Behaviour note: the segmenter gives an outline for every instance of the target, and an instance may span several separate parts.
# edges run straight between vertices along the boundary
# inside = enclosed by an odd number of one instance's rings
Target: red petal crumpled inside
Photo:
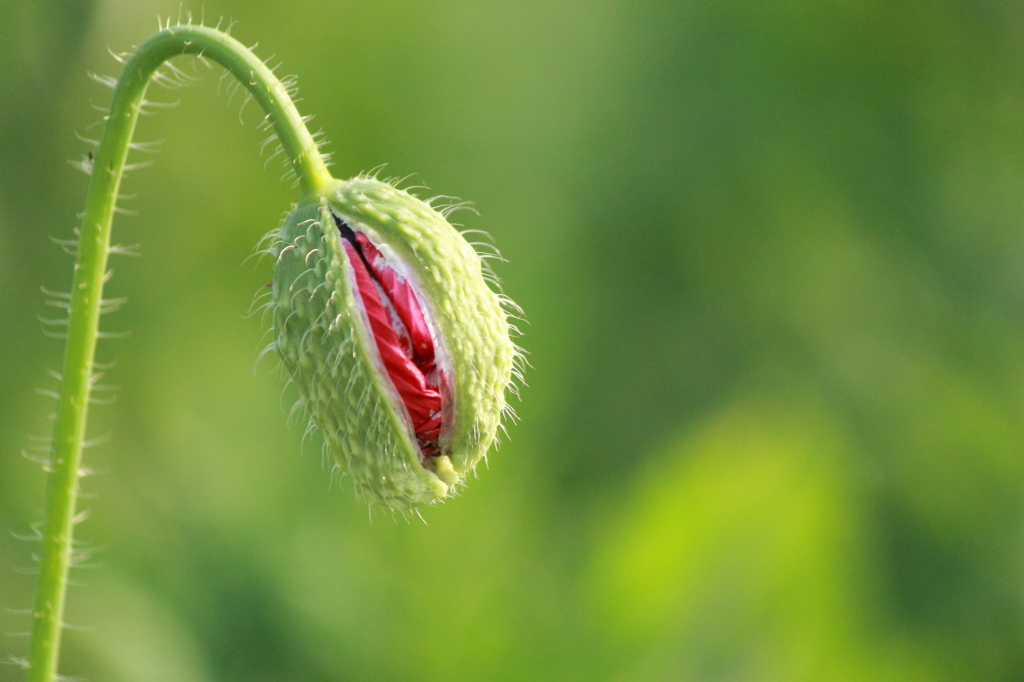
[[[441,388],[445,378],[436,366],[435,345],[418,302],[408,281],[388,266],[383,256],[364,234],[354,231],[355,244],[343,233],[342,243],[354,272],[357,287],[370,323],[370,327],[385,368],[409,413],[419,446],[425,456],[439,455],[438,441],[442,430],[442,409]]]

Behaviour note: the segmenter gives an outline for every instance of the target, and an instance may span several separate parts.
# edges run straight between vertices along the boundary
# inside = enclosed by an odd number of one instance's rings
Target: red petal
[[[370,268],[375,277],[387,293],[408,335],[412,348],[412,357],[418,365],[432,363],[435,355],[433,340],[418,302],[408,281],[388,266],[382,254],[369,240],[365,234],[356,232],[356,238]]]
[[[348,239],[341,239],[355,274],[356,282],[378,350],[386,370],[410,415],[418,443],[425,456],[439,455],[437,443],[442,429],[440,384],[444,380],[436,366],[433,340],[419,304],[409,283],[389,266],[377,248],[360,232],[355,235],[365,261]]]

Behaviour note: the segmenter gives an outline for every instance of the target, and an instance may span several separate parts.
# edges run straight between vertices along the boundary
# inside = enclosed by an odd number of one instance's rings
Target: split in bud
[[[353,270],[360,301],[368,319],[371,332],[385,369],[409,414],[418,444],[424,456],[439,455],[438,443],[444,426],[442,418],[442,393],[449,393],[445,375],[437,367],[434,341],[411,284],[391,267],[380,252],[363,233],[356,233],[335,215],[334,220],[339,229],[349,265]]]
[[[484,282],[481,258],[440,213],[410,194],[372,178],[359,177],[335,186],[326,197],[304,200],[275,235],[276,264],[273,297],[275,345],[317,427],[323,431],[326,445],[363,498],[403,512],[444,497],[470,473],[495,440],[517,354],[501,299]]]

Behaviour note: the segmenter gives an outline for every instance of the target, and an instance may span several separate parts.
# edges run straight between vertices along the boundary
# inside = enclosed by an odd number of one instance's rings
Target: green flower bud
[[[335,186],[325,197],[303,200],[277,231],[271,249],[276,255],[272,302],[277,351],[299,389],[301,403],[309,410],[312,423],[323,431],[325,444],[362,499],[404,512],[446,497],[472,471],[496,439],[517,357],[503,303],[509,302],[487,287],[481,257],[438,211],[408,192],[363,175]]]

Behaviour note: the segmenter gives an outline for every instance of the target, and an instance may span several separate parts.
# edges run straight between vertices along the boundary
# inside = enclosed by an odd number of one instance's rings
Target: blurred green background
[[[116,258],[108,292],[131,301],[104,324],[132,337],[100,344],[99,360],[117,362],[107,381],[122,387],[116,403],[93,410],[91,435],[111,438],[87,452],[90,519],[78,533],[99,548],[95,570],[79,571],[70,594],[70,623],[62,671],[96,681],[423,680],[1021,680],[1024,665],[1024,6],[1004,1],[696,1],[354,2],[207,0],[192,11],[240,20],[233,34],[300,77],[301,109],[328,133],[339,178],[388,163],[385,173],[474,201],[480,215],[455,213],[464,227],[488,230],[507,259],[497,272],[530,321],[522,340],[533,365],[510,437],[458,500],[423,511],[427,524],[367,513],[344,481],[333,485],[316,437],[302,443],[302,424],[286,425],[287,394],[269,361],[252,371],[262,332],[259,319],[244,317],[254,294],[271,279],[269,262],[242,261],[299,196],[260,155],[257,108],[228,98],[216,68],[182,91],[153,90],[154,99],[182,104],[141,121],[137,140],[165,140],[154,166],[128,176],[129,215],[115,220],[115,243],[142,244],[142,258]],[[49,431],[48,369],[60,366],[61,343],[42,336],[37,316],[49,316],[40,287],[67,289],[72,261],[49,239],[70,237],[87,182],[66,161],[81,158],[109,92],[85,73],[119,73],[106,48],[125,51],[156,29],[156,14],[177,16],[179,3],[159,0],[6,0],[0,6],[0,606],[29,606],[33,544],[14,539],[40,519],[45,478],[20,452]],[[2,611],[0,632],[24,631],[27,619]],[[14,635],[1,651],[23,656],[28,642]],[[15,666],[2,666],[0,681],[22,679]]]

